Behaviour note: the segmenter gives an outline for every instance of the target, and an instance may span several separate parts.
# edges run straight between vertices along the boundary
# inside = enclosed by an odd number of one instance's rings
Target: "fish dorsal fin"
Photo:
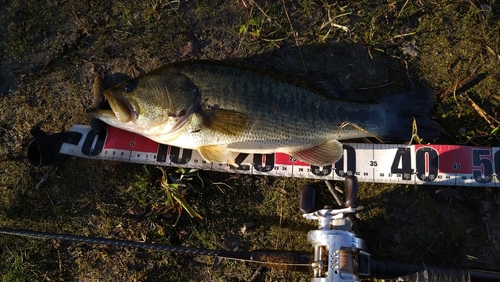
[[[290,152],[286,152],[292,156],[302,161],[309,163],[309,164],[323,166],[332,164],[336,162],[342,157],[343,153],[343,148],[341,143],[337,140],[329,140],[314,147],[302,150]]]
[[[208,129],[222,134],[233,136],[241,134],[247,130],[250,123],[250,120],[247,115],[233,110],[219,109],[211,109],[207,110],[198,112],[202,117],[202,125]]]
[[[225,145],[208,145],[206,146],[202,146],[197,148],[197,149],[204,160],[208,162],[219,163],[227,163],[236,167],[238,167],[238,166],[235,162],[233,157],[231,153]]]

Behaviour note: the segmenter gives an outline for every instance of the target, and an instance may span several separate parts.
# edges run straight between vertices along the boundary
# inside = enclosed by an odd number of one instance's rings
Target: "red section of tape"
[[[131,132],[126,131],[110,126],[109,126],[105,129],[107,129],[108,133],[106,141],[105,146],[106,149],[129,150],[131,150],[131,143],[133,143],[136,134]]]
[[[276,165],[292,165],[305,166],[309,166],[309,164],[295,159],[287,154],[283,153],[276,153],[275,155],[275,159]]]
[[[130,150],[139,152],[152,153],[157,153],[159,144],[156,142],[143,136],[127,131],[113,127],[109,126],[107,128],[108,132],[108,136],[105,145],[105,149]]]

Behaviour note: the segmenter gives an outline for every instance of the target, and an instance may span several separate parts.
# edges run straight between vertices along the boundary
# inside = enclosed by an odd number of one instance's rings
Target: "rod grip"
[[[467,270],[462,268],[442,267],[433,266],[422,263],[411,263],[389,260],[376,259],[372,257],[371,262],[371,273],[370,277],[378,279],[397,279],[398,281],[435,282],[469,282],[469,274]]]

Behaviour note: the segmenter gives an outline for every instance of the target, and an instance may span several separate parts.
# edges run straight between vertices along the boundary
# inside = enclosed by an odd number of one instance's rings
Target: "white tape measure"
[[[500,147],[487,147],[448,145],[423,145],[344,143],[344,155],[338,162],[332,165],[320,167],[298,161],[284,153],[268,154],[239,154],[235,160],[237,164],[242,164],[237,168],[227,165],[208,163],[203,160],[197,151],[157,143],[140,135],[108,126],[100,135],[96,136],[88,125],[73,125],[70,130],[84,134],[78,145],[63,143],[59,153],[87,158],[169,166],[176,166],[223,172],[332,180],[342,180],[347,175],[356,175],[360,182],[464,186],[487,186],[494,187],[500,185]]]

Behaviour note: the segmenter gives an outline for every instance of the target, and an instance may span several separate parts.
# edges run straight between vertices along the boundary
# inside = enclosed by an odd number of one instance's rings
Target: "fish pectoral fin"
[[[209,109],[211,110],[200,111],[199,113],[203,119],[203,126],[213,131],[223,134],[233,136],[238,135],[244,132],[249,128],[250,120],[248,116],[242,113],[233,110],[219,109]]]
[[[341,143],[337,140],[330,140],[314,147],[298,151],[289,152],[290,155],[302,161],[309,163],[309,164],[323,166],[332,164],[336,162],[342,157],[343,153],[343,148]]]
[[[197,148],[197,149],[205,161],[209,162],[218,163],[226,163],[236,167],[238,167],[238,166],[235,162],[233,157],[231,153],[227,148],[227,146],[221,145],[208,145],[206,146],[202,146]]]

